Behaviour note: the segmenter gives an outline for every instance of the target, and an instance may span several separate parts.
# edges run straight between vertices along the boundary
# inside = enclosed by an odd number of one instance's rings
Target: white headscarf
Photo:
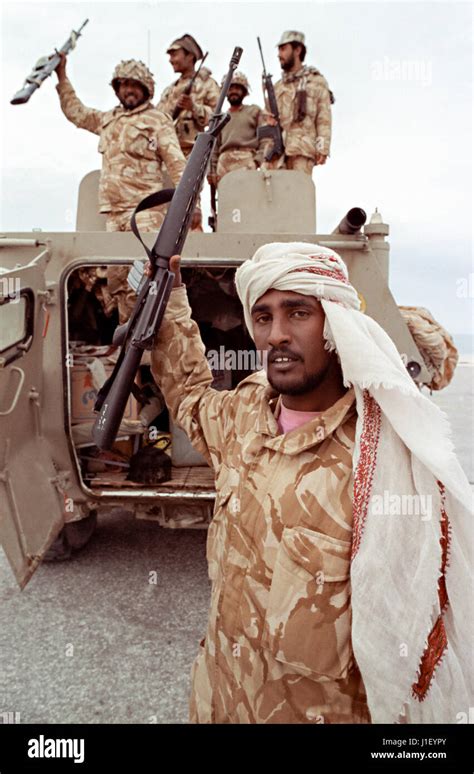
[[[328,348],[337,350],[345,385],[354,385],[358,415],[354,455],[353,543],[351,569],[352,616],[352,645],[366,690],[373,723],[456,723],[472,704],[470,650],[472,642],[472,497],[469,485],[454,453],[447,417],[413,383],[392,340],[374,320],[360,312],[357,291],[349,284],[347,269],[340,256],[328,248],[308,243],[271,243],[262,247],[237,270],[235,280],[249,332],[253,334],[251,310],[256,301],[270,289],[295,292],[320,298],[326,317],[324,333]],[[419,515],[391,514],[386,504],[395,502],[416,503],[422,509]]]

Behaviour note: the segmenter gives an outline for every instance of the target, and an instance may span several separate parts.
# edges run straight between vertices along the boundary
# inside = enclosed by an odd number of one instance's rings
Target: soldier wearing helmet
[[[106,217],[106,231],[130,231],[130,218],[137,204],[146,196],[162,188],[162,176],[161,167],[164,162],[174,185],[178,184],[185,166],[185,159],[180,148],[172,122],[169,117],[153,106],[154,82],[152,74],[143,62],[132,60],[120,61],[113,74],[111,84],[121,104],[106,112],[86,107],[78,98],[66,74],[66,55],[61,55],[61,61],[56,70],[58,78],[57,88],[62,111],[68,119],[78,127],[99,135],[99,151],[103,158],[99,189],[99,209]],[[134,303],[134,295],[126,285],[127,267],[110,268],[108,278],[110,291],[117,301],[120,322],[127,320]],[[159,207],[137,215],[138,227],[143,230],[158,230],[165,216]]]
[[[218,137],[213,155],[211,159],[210,172],[208,176],[208,181],[211,185],[215,185],[229,172],[239,169],[255,170],[261,164],[263,149],[257,138],[257,127],[265,123],[260,106],[243,104],[243,100],[249,94],[250,88],[247,78],[242,72],[235,70],[229,89],[227,98],[230,106],[229,111],[231,119],[225,126]]]
[[[186,88],[196,73],[196,62],[203,58],[203,51],[193,36],[186,33],[172,42],[167,50],[170,62],[175,72],[180,74],[178,79],[164,90],[157,105],[159,109],[172,116],[176,109],[179,113],[173,120],[182,152],[188,158],[192,150],[197,134],[205,129],[208,124],[217,103],[219,92],[218,85],[207,68],[203,68],[196,79],[195,77],[190,95],[184,93]],[[191,226],[191,230],[202,231],[202,217],[199,200],[198,201]]]
[[[304,33],[292,30],[284,32],[278,44],[278,56],[283,73],[281,79],[275,85],[275,91],[285,143],[285,156],[270,162],[267,166],[275,168],[284,167],[288,169],[300,170],[311,175],[314,165],[324,164],[329,154],[331,137],[331,105],[334,99],[326,80],[315,67],[303,64],[307,54]]]

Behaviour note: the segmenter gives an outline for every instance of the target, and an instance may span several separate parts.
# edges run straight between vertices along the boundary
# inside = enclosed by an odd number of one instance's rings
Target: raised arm
[[[61,108],[66,118],[80,128],[85,129],[95,134],[100,134],[101,126],[104,112],[86,107],[78,98],[73,87],[66,74],[66,55],[61,53],[61,61],[56,69],[58,80],[57,89],[59,96]]]
[[[179,257],[175,256],[170,261],[170,269],[175,272],[176,279],[152,353],[151,362],[152,373],[164,396],[166,404],[174,421],[185,430],[194,447],[205,456],[217,472],[222,463],[226,447],[226,429],[232,430],[233,398],[234,393],[230,391],[217,391],[210,386],[213,378],[205,354],[205,350],[197,325],[191,318],[191,311],[187,298],[185,286],[180,284]]]

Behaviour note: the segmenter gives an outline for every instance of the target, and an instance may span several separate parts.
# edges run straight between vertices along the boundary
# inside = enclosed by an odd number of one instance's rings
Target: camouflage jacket
[[[176,130],[181,147],[185,152],[191,150],[198,133],[202,131],[208,124],[218,100],[220,89],[215,80],[211,76],[205,79],[198,77],[195,81],[190,95],[194,104],[194,111],[181,111],[175,122]],[[178,99],[184,91],[190,80],[189,76],[185,77],[181,75],[179,79],[164,90],[157,107],[171,117],[175,108]]]
[[[303,66],[297,73],[284,73],[282,79],[275,84],[275,92],[284,136],[285,152],[287,156],[296,156],[301,155],[314,159],[317,153],[329,156],[331,136],[331,93],[326,80],[315,67]],[[306,90],[306,115],[299,123],[296,119],[297,104],[296,95],[299,90]]]
[[[240,383],[236,390],[219,392],[209,387],[212,379],[196,323],[191,320],[185,288],[174,289],[152,355],[152,372],[162,390],[174,420],[185,429],[196,449],[203,453],[215,470],[217,498],[207,542],[207,556],[212,588],[207,633],[192,671],[191,721],[213,723],[370,723],[363,682],[354,658],[351,641],[350,564],[352,525],[352,453],[354,445],[356,415],[353,390],[317,418],[287,434],[279,434],[275,412],[279,397],[268,385],[264,372],[257,372]]]
[[[121,106],[105,112],[86,107],[78,98],[70,82],[66,79],[57,85],[61,107],[66,117],[77,126],[100,136],[98,149],[103,155],[103,159],[99,190],[100,212],[117,212],[133,209],[141,199],[162,187],[161,165],[164,161],[174,185],[178,184],[185,166],[185,159],[179,146],[171,120],[148,101],[132,110],[126,110]]]

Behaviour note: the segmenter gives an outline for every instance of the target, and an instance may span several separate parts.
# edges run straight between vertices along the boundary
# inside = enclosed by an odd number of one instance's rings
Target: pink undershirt
[[[304,424],[321,415],[324,412],[312,411],[298,411],[289,409],[284,406],[281,401],[280,408],[280,413],[278,417],[278,427],[282,433],[286,433]]]

